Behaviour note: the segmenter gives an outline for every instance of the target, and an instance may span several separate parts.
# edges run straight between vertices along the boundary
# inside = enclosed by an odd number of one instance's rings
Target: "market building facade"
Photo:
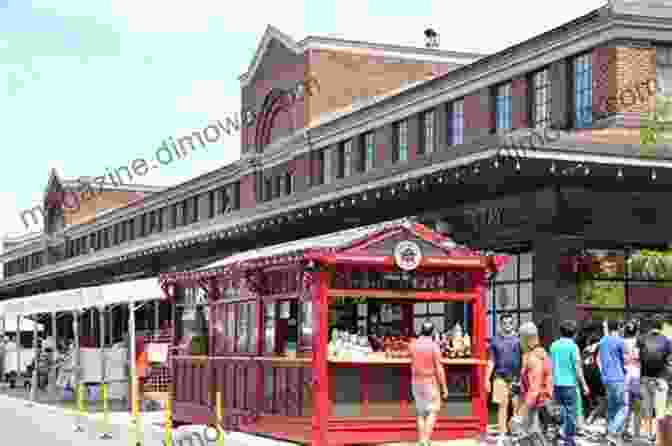
[[[298,42],[269,26],[248,71],[241,78],[242,110],[259,110],[253,125],[241,131],[241,160],[182,184],[146,195],[140,204],[125,204],[86,221],[62,226],[5,252],[1,259],[5,267],[0,294],[9,299],[133,278],[156,277],[159,273],[196,268],[233,253],[353,227],[411,215],[467,246],[514,256],[508,267],[494,278],[489,304],[492,331],[497,311],[514,311],[522,322],[533,319],[541,324],[543,336],[552,336],[561,318],[622,317],[625,313],[669,311],[665,274],[651,274],[651,268],[641,267],[640,248],[667,249],[670,211],[664,199],[672,183],[672,158],[663,136],[641,142],[653,124],[647,116],[656,110],[657,97],[672,95],[672,30],[672,8],[641,2],[611,1],[607,6],[496,54],[486,56],[422,48],[399,47],[314,37]],[[585,268],[585,259],[601,259],[597,268]],[[310,85],[310,95],[296,85]],[[45,198],[47,212],[55,205]]]

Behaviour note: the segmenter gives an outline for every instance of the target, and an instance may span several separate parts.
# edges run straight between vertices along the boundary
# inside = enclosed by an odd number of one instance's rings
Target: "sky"
[[[607,4],[605,0],[557,1],[511,0],[507,2],[476,0],[465,2],[418,0],[409,3],[384,0],[259,1],[247,0],[242,3],[217,0],[66,0],[0,0],[0,90],[5,162],[0,162],[0,234],[18,235],[26,231],[19,212],[41,204],[51,168],[65,178],[105,175],[107,168],[114,169],[140,158],[150,159],[163,140],[205,128],[211,122],[233,116],[241,108],[239,75],[246,71],[269,23],[298,41],[309,35],[417,46],[424,46],[423,30],[432,26],[440,35],[440,49],[491,54],[535,36]],[[177,184],[235,161],[240,155],[239,135],[232,134],[184,159],[162,166],[139,179],[142,184],[165,186]]]

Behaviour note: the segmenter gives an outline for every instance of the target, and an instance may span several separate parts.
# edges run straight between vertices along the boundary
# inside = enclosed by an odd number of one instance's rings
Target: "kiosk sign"
[[[400,269],[407,271],[415,270],[419,266],[422,259],[422,253],[420,248],[416,243],[409,241],[402,241],[395,246],[394,254],[395,262]]]

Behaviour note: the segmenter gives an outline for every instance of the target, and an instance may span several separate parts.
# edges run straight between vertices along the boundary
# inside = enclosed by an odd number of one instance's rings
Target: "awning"
[[[0,315],[10,318],[29,315],[78,310],[94,307],[141,301],[162,299],[164,297],[157,278],[148,278],[93,287],[88,287],[71,290],[58,291],[20,298],[16,298],[0,302]]]

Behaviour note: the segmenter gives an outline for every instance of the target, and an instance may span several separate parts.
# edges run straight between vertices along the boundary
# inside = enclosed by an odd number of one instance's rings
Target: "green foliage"
[[[191,354],[194,356],[208,356],[208,336],[194,336],[191,341]]]

